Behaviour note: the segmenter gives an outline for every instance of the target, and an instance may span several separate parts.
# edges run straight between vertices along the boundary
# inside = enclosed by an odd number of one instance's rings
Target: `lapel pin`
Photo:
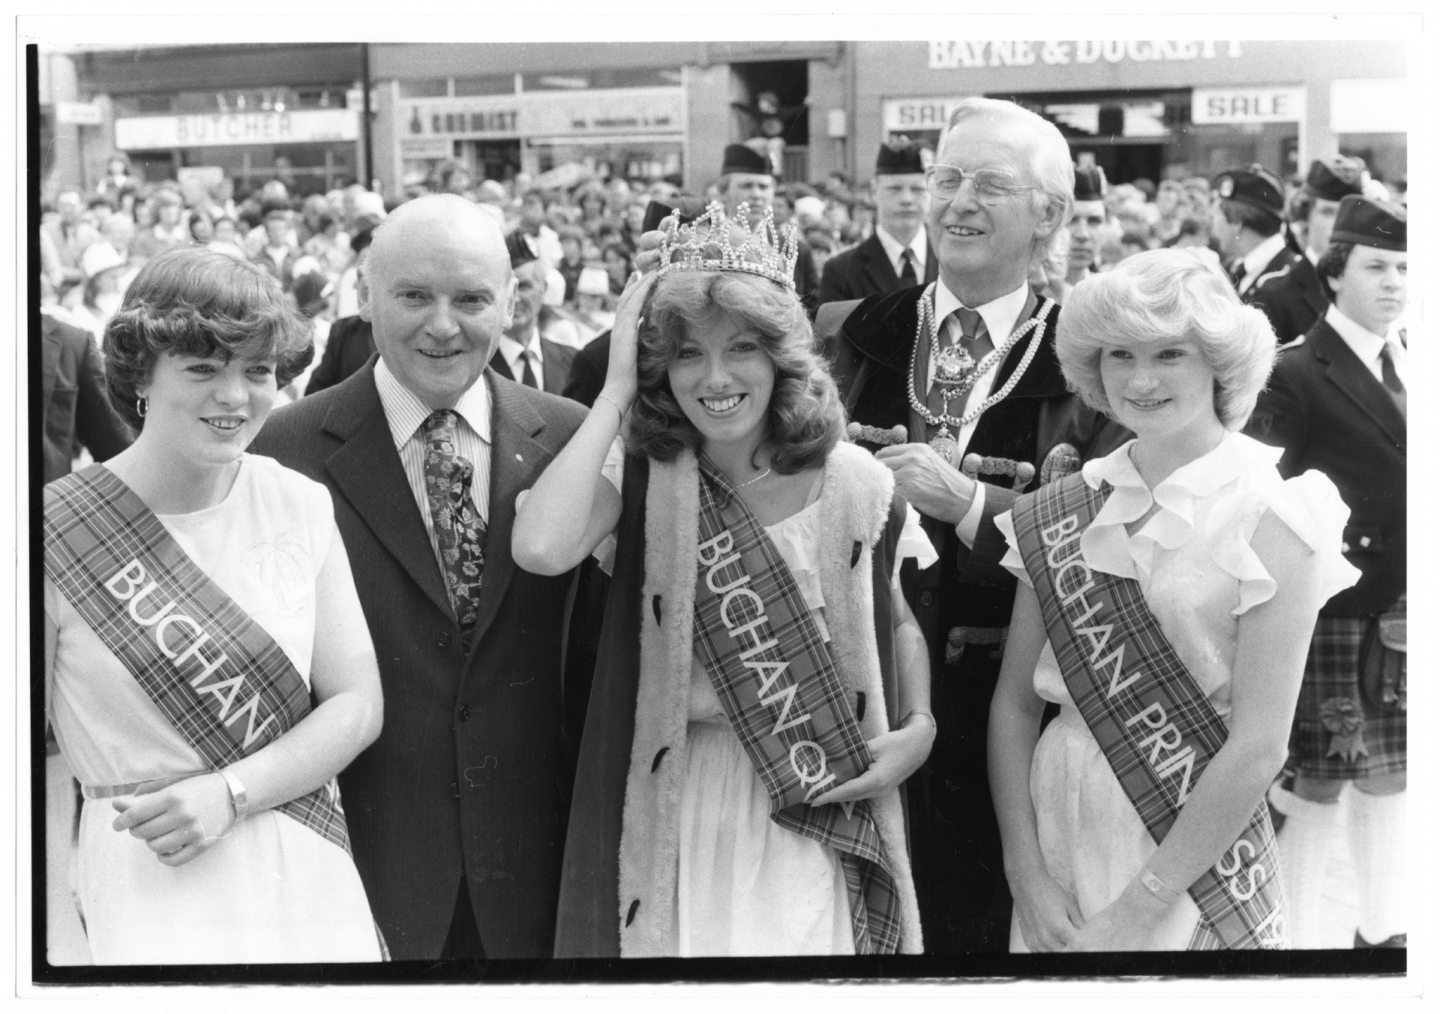
[[[515,457],[516,461],[523,463],[524,459],[522,454],[516,452]]]

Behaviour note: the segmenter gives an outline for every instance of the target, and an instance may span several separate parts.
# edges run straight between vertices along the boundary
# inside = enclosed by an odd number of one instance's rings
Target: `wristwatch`
[[[249,811],[249,803],[246,788],[239,778],[229,769],[221,769],[219,773],[228,786],[235,815],[235,823],[237,824],[247,816]]]

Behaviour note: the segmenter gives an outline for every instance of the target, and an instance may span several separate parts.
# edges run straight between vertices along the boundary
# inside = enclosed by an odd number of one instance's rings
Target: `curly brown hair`
[[[684,338],[693,330],[710,326],[725,318],[752,334],[773,363],[777,374],[767,414],[767,437],[772,449],[771,468],[786,475],[821,462],[841,438],[844,422],[843,408],[833,380],[814,349],[813,329],[794,292],[760,276],[739,272],[684,272],[668,275],[657,283],[644,308],[637,357],[639,392],[631,415],[627,442],[631,452],[670,462],[684,449],[699,450],[703,438],[680,407],[670,387],[668,371]]]
[[[155,363],[161,354],[257,359],[275,357],[277,386],[283,387],[309,364],[313,356],[313,324],[301,315],[284,293],[278,280],[253,265],[227,254],[200,247],[178,247],[147,262],[129,286],[120,309],[106,327],[103,343],[107,389],[114,408],[137,431],[144,423],[136,408],[138,389],[148,381]]]

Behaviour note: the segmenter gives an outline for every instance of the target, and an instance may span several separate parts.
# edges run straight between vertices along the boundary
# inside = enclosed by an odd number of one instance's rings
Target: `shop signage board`
[[[684,96],[681,88],[656,88],[571,92],[541,92],[513,95],[420,99],[400,102],[398,120],[405,140],[438,137],[461,139],[493,139],[541,136],[554,137],[599,137],[617,135],[674,135],[684,131]]]
[[[1241,42],[1234,40],[930,40],[928,68],[938,70],[995,68],[1008,66],[1114,64],[1137,62],[1178,62],[1240,58]]]
[[[120,118],[115,121],[115,144],[121,150],[159,149],[264,144],[306,143],[355,140],[359,137],[357,113],[350,109],[318,109],[277,112],[265,111],[135,117]]]
[[[93,126],[100,125],[103,121],[101,106],[95,103],[60,101],[55,101],[54,106],[56,123],[86,126]]]
[[[1191,121],[1196,124],[1250,124],[1288,122],[1303,122],[1306,110],[1306,88],[1302,86],[1197,88],[1192,93]]]

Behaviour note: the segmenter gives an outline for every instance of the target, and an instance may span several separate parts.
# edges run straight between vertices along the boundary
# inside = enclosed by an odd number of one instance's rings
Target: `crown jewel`
[[[661,222],[660,262],[659,275],[681,271],[736,271],[756,274],[795,290],[794,271],[799,251],[798,231],[793,222],[777,229],[771,209],[767,208],[758,224],[751,228],[748,203],[740,204],[733,219],[727,216],[720,201],[712,201],[702,215],[690,224],[680,225],[678,212]]]

